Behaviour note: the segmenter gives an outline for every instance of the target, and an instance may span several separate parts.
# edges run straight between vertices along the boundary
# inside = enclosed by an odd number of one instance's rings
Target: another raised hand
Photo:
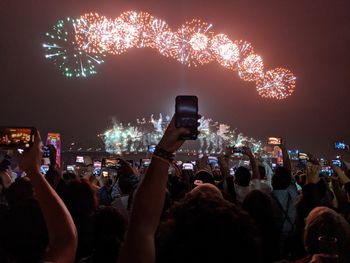
[[[284,168],[288,170],[291,174],[292,171],[292,168],[288,152],[286,145],[285,140],[282,140],[282,142],[279,146],[282,152],[283,160],[283,164]]]
[[[22,170],[25,171],[30,179],[37,198],[43,213],[44,218],[47,226],[49,237],[49,246],[46,254],[43,260],[53,262],[66,263],[74,262],[77,245],[77,232],[72,218],[65,205],[55,191],[41,174],[40,171],[40,164],[42,156],[42,144],[39,132],[37,132],[33,146],[27,151],[22,154],[16,153],[19,165]]]
[[[312,164],[313,163],[308,163],[306,171],[306,183],[314,183],[314,184],[318,183],[320,179],[319,176],[321,168],[320,165]]]
[[[248,156],[252,169],[252,179],[260,179],[260,174],[258,166],[258,164],[257,160],[256,160],[254,155],[249,147],[245,146],[243,147],[242,147],[244,156],[245,155]]]
[[[146,174],[139,186],[135,194],[133,206],[130,218],[129,227],[123,247],[118,262],[124,263],[143,262],[155,262],[155,250],[154,237],[157,229],[164,204],[167,180],[168,178],[168,169],[171,161],[163,156],[157,154],[157,149],[170,155],[179,149],[185,141],[180,139],[180,136],[189,134],[190,130],[183,128],[176,128],[174,117],[166,130],[161,140],[157,146]]]

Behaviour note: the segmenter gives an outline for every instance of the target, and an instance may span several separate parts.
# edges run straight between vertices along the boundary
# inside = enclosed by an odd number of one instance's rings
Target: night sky
[[[217,121],[228,124],[247,135],[265,141],[269,135],[284,136],[289,147],[319,154],[332,154],[333,142],[338,139],[350,141],[349,125],[350,71],[350,0],[310,1],[297,0],[293,1],[269,0],[213,1],[197,0],[99,1],[64,0],[58,1],[29,1],[1,0],[0,5],[0,78],[1,110],[0,125],[37,126],[44,135],[49,131],[61,132],[64,145],[76,140],[86,144],[96,142],[96,135],[110,126],[112,116],[123,122],[135,121],[139,117],[149,117],[151,113],[173,114],[176,94],[196,94],[199,98],[200,113]],[[293,96],[281,101],[262,99],[256,91],[254,83],[242,81],[237,73],[225,69],[215,62],[204,66],[189,69],[172,59],[163,57],[152,49],[132,49],[119,56],[107,56],[103,65],[99,66],[97,75],[86,79],[66,79],[49,60],[45,59],[42,45],[45,41],[45,34],[59,19],[78,16],[86,12],[97,12],[105,16],[114,17],[127,10],[145,11],[165,20],[173,30],[194,17],[215,24],[214,32],[227,34],[231,39],[243,39],[252,43],[257,53],[263,57],[266,70],[280,66],[288,68],[297,76],[297,87]]]

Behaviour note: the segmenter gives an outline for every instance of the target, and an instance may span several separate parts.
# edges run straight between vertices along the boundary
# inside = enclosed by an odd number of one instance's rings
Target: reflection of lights
[[[123,153],[142,152],[147,152],[150,145],[156,145],[162,137],[165,130],[170,121],[170,117],[166,116],[165,118],[160,114],[158,119],[153,116],[148,120],[145,118],[137,119],[137,125],[134,126],[130,124],[126,125],[114,121],[112,129],[105,131],[101,136],[105,144],[106,152],[115,153],[119,154]],[[213,153],[217,154],[222,152],[227,146],[241,146],[246,145],[252,148],[253,153],[259,151],[262,147],[261,142],[230,129],[230,126],[224,124],[220,124],[209,119],[202,117],[200,120],[200,125],[198,129],[200,133],[193,149],[179,149],[180,152],[190,153],[194,154],[203,152],[204,153]]]
[[[145,12],[126,11],[114,20],[95,13],[84,14],[77,19],[58,20],[51,33],[46,33],[48,40],[43,46],[45,50],[45,57],[53,61],[60,69],[63,74],[68,77],[87,77],[96,73],[96,66],[104,62],[102,58],[107,54],[118,55],[131,48],[151,48],[156,49],[164,56],[173,58],[185,65],[192,66],[204,65],[215,60],[221,65],[231,70],[238,70],[240,78],[246,81],[258,81],[257,88],[259,93],[262,97],[279,99],[287,97],[293,92],[295,85],[295,79],[280,77],[283,79],[278,81],[278,76],[271,77],[269,72],[263,73],[264,64],[261,56],[254,53],[254,49],[250,42],[239,40],[231,40],[224,34],[216,34],[212,31],[213,25],[196,19],[187,22],[176,30],[171,30],[165,21],[154,17]],[[285,82],[282,85],[276,82]],[[276,75],[281,76],[281,72]]]

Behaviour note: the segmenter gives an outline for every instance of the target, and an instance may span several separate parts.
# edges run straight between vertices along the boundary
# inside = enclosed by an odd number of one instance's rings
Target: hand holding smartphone
[[[344,142],[340,141],[336,141],[338,142],[335,142],[335,149],[339,150],[348,151],[349,151],[349,145]]]
[[[102,168],[108,168],[118,170],[121,166],[120,159],[116,158],[103,158],[102,161],[102,165],[101,163]]]
[[[36,128],[32,127],[0,127],[0,149],[5,150],[11,150],[15,149],[22,150],[26,150],[28,149],[33,145],[36,133]]]
[[[175,115],[175,127],[178,128],[182,127],[186,128],[190,130],[190,134],[185,135],[181,136],[181,138],[179,139],[186,140],[195,140],[197,139],[198,131],[198,98],[195,96],[177,96],[176,98]]]

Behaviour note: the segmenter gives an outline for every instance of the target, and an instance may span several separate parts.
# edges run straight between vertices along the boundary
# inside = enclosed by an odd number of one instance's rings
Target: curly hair
[[[198,191],[187,194],[181,203],[177,204],[172,207],[170,218],[160,226],[157,238],[157,262],[170,262],[168,263],[189,262],[193,263],[200,262],[260,262],[260,239],[257,233],[257,230],[248,214],[233,204],[217,196],[212,196]]]

